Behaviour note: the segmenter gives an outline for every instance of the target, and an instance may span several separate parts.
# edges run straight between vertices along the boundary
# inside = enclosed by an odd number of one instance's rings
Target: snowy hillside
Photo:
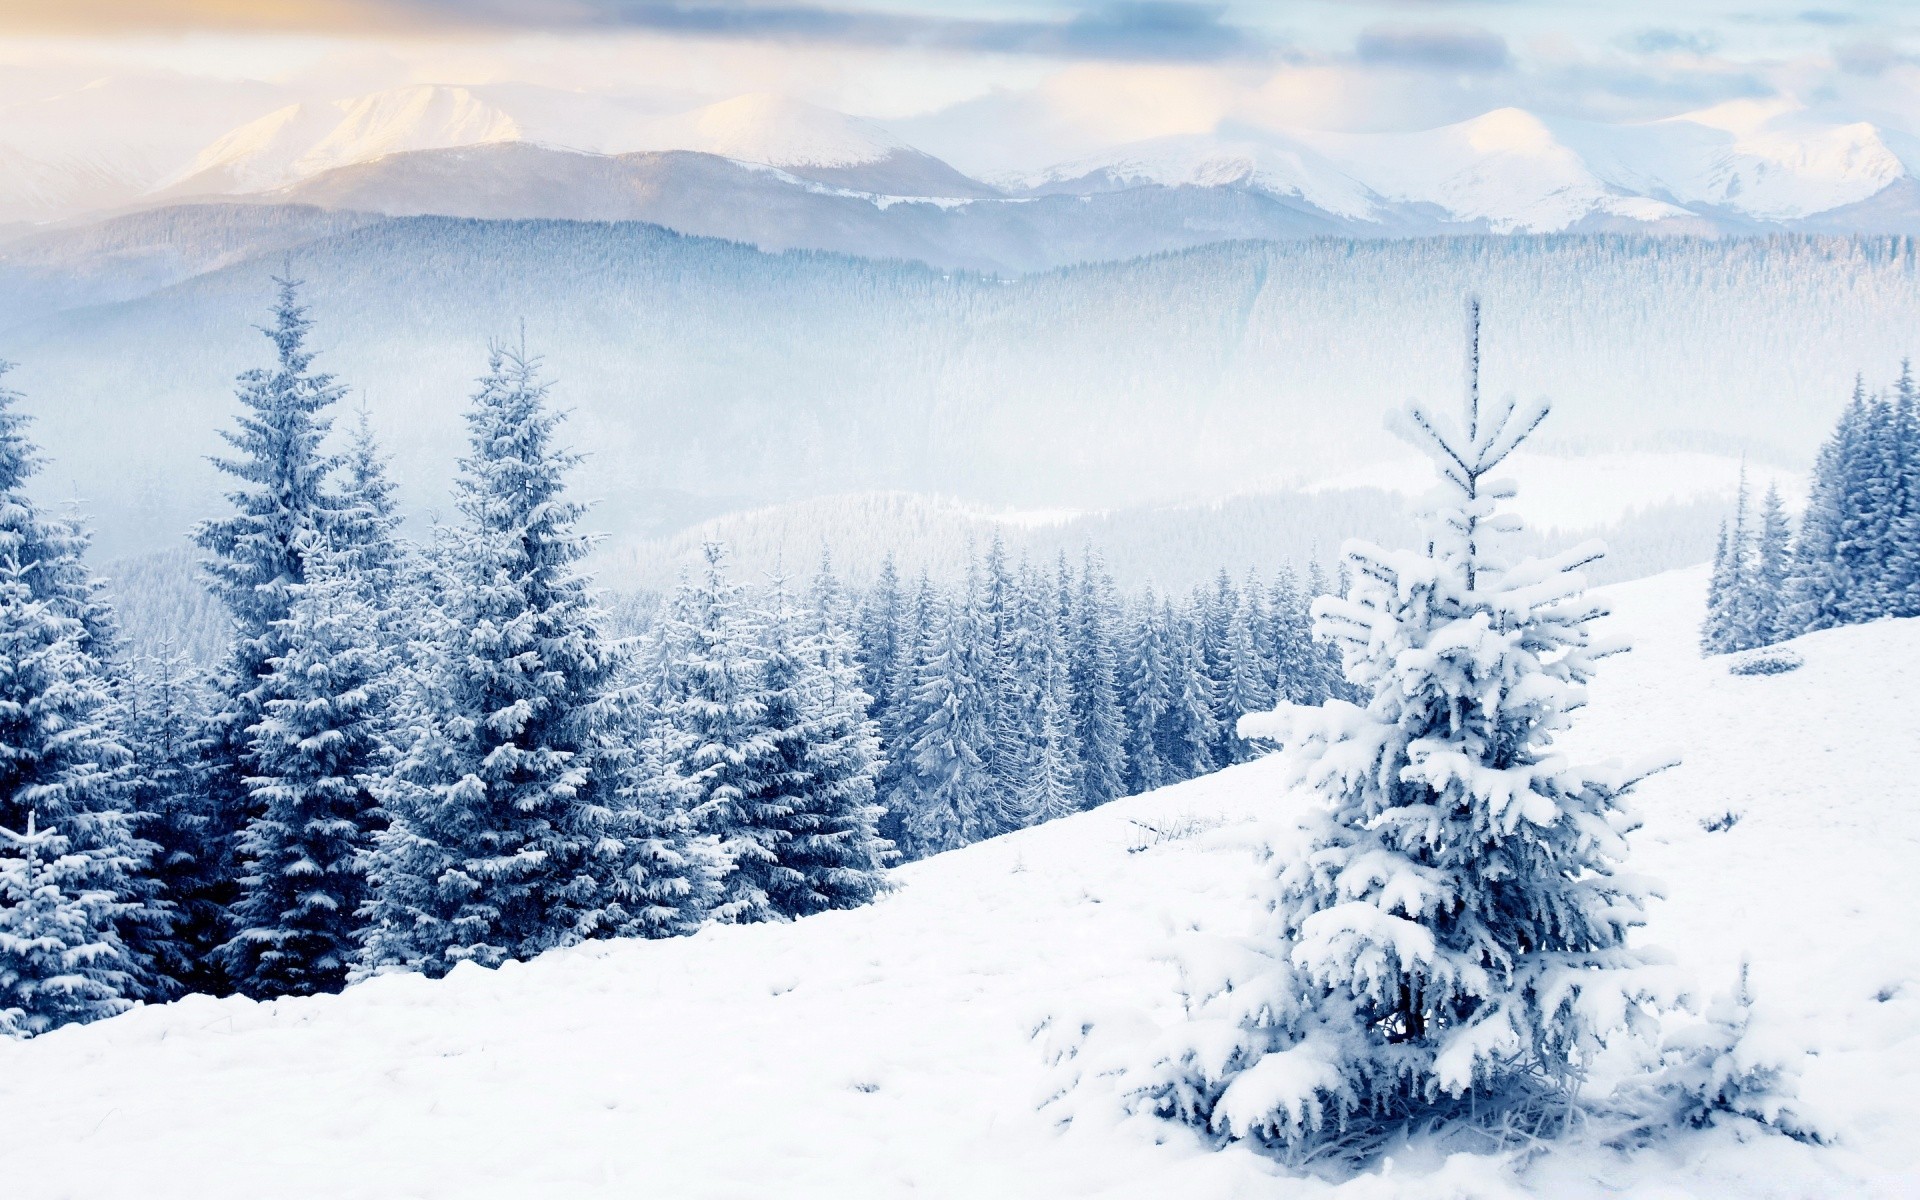
[[[1573,745],[1582,754],[1633,756],[1672,745],[1686,762],[1643,788],[1632,867],[1667,882],[1647,932],[1717,991],[1749,956],[1759,999],[1756,1029],[1811,1052],[1801,1096],[1838,1134],[1827,1149],[1725,1127],[1628,1159],[1601,1150],[1556,1150],[1516,1181],[1489,1157],[1401,1162],[1341,1186],[1289,1179],[1245,1149],[1209,1154],[1178,1128],[1118,1115],[1105,1084],[1047,1062],[1084,1025],[1108,1046],[1129,1046],[1179,1011],[1168,950],[1196,933],[1241,933],[1261,872],[1250,847],[1287,830],[1297,799],[1275,794],[1273,762],[1260,762],[948,854],[897,872],[898,891],[867,909],[662,942],[601,944],[499,969],[459,968],[444,982],[398,975],[310,1001],[191,1000],[0,1047],[0,1111],[24,1153],[8,1166],[11,1200],[124,1196],[135,1179],[143,1197],[662,1196],[1352,1197],[1902,1197],[1919,1188],[1920,948],[1906,930],[1920,895],[1912,864],[1920,838],[1912,781],[1920,772],[1920,622],[1881,623],[1816,633],[1793,644],[1805,667],[1777,677],[1736,677],[1692,652],[1705,572],[1692,570],[1614,588],[1615,625],[1636,639],[1635,653],[1606,663]]]

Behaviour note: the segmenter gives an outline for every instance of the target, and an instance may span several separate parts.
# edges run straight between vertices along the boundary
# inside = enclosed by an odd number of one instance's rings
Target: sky
[[[1648,120],[1744,99],[1774,102],[1832,118],[1920,131],[1920,2],[1883,0],[1257,0],[766,0],[7,0],[0,8],[0,145],[115,138],[165,156],[293,98],[336,99],[408,83],[522,84],[589,92],[668,112],[750,91],[775,91],[879,120],[966,168],[1030,165],[1137,138],[1211,129],[1228,122],[1327,129],[1424,129],[1513,104],[1548,116]]]

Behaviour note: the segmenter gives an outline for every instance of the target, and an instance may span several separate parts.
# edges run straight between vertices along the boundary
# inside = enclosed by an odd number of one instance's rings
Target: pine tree
[[[1641,1025],[1660,982],[1626,937],[1641,921],[1641,886],[1617,872],[1629,826],[1618,779],[1572,766],[1552,748],[1578,706],[1598,652],[1590,626],[1606,609],[1582,595],[1581,569],[1602,553],[1596,545],[1508,567],[1497,553],[1500,532],[1513,526],[1494,506],[1512,492],[1487,478],[1544,417],[1546,408],[1482,407],[1477,394],[1477,336],[1464,419],[1456,425],[1411,406],[1401,429],[1433,459],[1449,492],[1430,524],[1425,552],[1391,552],[1354,542],[1347,551],[1357,571],[1348,598],[1319,601],[1317,634],[1342,645],[1349,678],[1372,694],[1364,709],[1338,700],[1301,714],[1288,742],[1294,777],[1325,799],[1307,852],[1280,860],[1266,971],[1237,972],[1225,990],[1197,997],[1193,1046],[1156,1064],[1140,1089],[1157,1109],[1229,1138],[1254,1138],[1303,1158],[1336,1140],[1360,1157],[1412,1123],[1439,1116],[1499,1121],[1505,1112],[1535,1135],[1556,1131],[1581,1071],[1615,1027]]]
[[[1029,603],[1026,614],[1027,632],[1023,669],[1023,718],[1031,723],[1024,748],[1024,772],[1018,783],[1019,807],[1029,824],[1054,819],[1080,810],[1085,794],[1081,744],[1075,729],[1074,701],[1066,640],[1062,629],[1060,599],[1038,577],[1028,583]]]
[[[1316,704],[1327,698],[1319,689],[1319,651],[1312,641],[1307,602],[1302,598],[1291,568],[1281,567],[1269,591],[1268,614],[1270,627],[1271,665],[1269,679],[1276,701],[1297,704]]]
[[[221,949],[239,991],[252,996],[307,995],[340,990],[357,953],[366,890],[365,859],[382,819],[371,789],[392,755],[389,715],[394,678],[391,646],[384,639],[375,580],[361,573],[365,556],[315,549],[307,554],[307,576],[274,638],[282,648],[264,682],[262,719],[251,729],[253,774],[247,781],[257,814],[237,840],[243,867],[240,896],[231,912],[236,935]]]
[[[1211,697],[1212,724],[1215,734],[1207,759],[1216,766],[1238,761],[1242,747],[1234,732],[1234,723],[1240,714],[1229,709],[1233,680],[1232,623],[1241,601],[1228,571],[1222,568],[1217,572],[1212,589],[1196,589],[1191,602],[1189,623],[1198,660],[1205,677],[1207,694]]]
[[[939,599],[927,572],[922,569],[910,601],[903,605],[891,688],[892,698],[881,714],[880,732],[884,764],[878,785],[878,797],[883,810],[879,834],[904,852],[909,842],[904,833],[906,815],[918,793],[914,785],[914,743],[917,733],[914,697],[921,681],[936,638],[935,619],[940,609]]]
[[[667,716],[682,735],[683,752],[677,769],[688,790],[688,803],[697,829],[716,838],[726,862],[721,895],[712,915],[723,922],[752,922],[772,919],[779,915],[766,886],[778,863],[779,842],[786,836],[773,809],[777,801],[755,795],[760,779],[772,771],[775,749],[767,733],[766,697],[761,664],[756,661],[753,629],[739,587],[727,575],[724,546],[710,541],[703,546],[704,568],[676,607],[685,614],[685,626],[676,637],[681,656],[675,663],[678,681]]]
[[[1888,510],[1885,525],[1888,547],[1885,559],[1886,582],[1883,589],[1887,615],[1905,617],[1920,615],[1920,387],[1916,386],[1909,360],[1904,360],[1888,411],[1887,462],[1884,469],[1889,481]]]
[[[1133,651],[1128,671],[1125,703],[1128,726],[1127,755],[1130,793],[1149,792],[1177,780],[1178,776],[1161,752],[1161,728],[1176,698],[1175,663],[1165,616],[1167,610],[1158,603],[1150,587],[1144,594],[1134,617],[1132,639]]]
[[[1755,646],[1769,645],[1792,636],[1787,609],[1791,567],[1791,529],[1776,486],[1770,485],[1763,499],[1751,578],[1752,597],[1749,603],[1749,638]]]
[[[1699,635],[1699,647],[1703,655],[1714,655],[1728,652],[1733,644],[1732,611],[1737,583],[1735,572],[1736,550],[1730,543],[1728,527],[1723,519],[1718,530],[1707,590],[1705,610]]]
[[[629,894],[627,827],[635,816],[627,802],[617,751],[633,732],[619,728],[611,685],[620,657],[601,635],[602,616],[577,568],[591,541],[575,529],[584,507],[563,498],[564,476],[578,459],[553,445],[561,415],[553,411],[535,359],[496,346],[466,417],[472,452],[459,463],[458,504],[463,520],[456,536],[440,548],[434,588],[444,597],[444,611],[432,617],[440,644],[435,660],[421,666],[400,763],[376,793],[391,822],[376,835],[362,970],[411,969],[438,976],[462,960],[492,965],[588,938],[640,932],[642,900]]]
[[[154,847],[147,874],[172,915],[166,935],[154,940],[150,950],[156,999],[172,999],[183,993],[210,992],[226,986],[226,974],[214,950],[227,939],[226,908],[210,900],[226,882],[218,876],[223,850],[207,799],[206,732],[211,697],[204,673],[169,646],[135,666],[124,681],[121,704],[132,761],[132,810],[139,815],[138,834]]]
[[[1228,632],[1229,671],[1223,707],[1228,715],[1230,732],[1242,715],[1270,711],[1274,706],[1275,698],[1266,678],[1265,660],[1256,641],[1256,630],[1262,622],[1257,606],[1257,592],[1250,587],[1240,592],[1240,601],[1233,615]],[[1255,755],[1254,746],[1231,731],[1228,741],[1233,761],[1246,761]]]
[[[1863,508],[1871,453],[1873,411],[1861,379],[1856,379],[1853,398],[1817,458],[1809,500],[1795,549],[1790,623],[1797,634],[1870,618],[1878,611],[1863,583],[1871,568],[1868,561],[1867,516]]]
[[[1089,545],[1084,555],[1078,591],[1071,609],[1068,642],[1069,681],[1073,698],[1073,726],[1081,751],[1082,808],[1092,808],[1127,793],[1126,718],[1120,700],[1117,638],[1120,615],[1111,578]]]
[[[758,624],[761,722],[767,753],[749,781],[734,819],[765,829],[769,860],[747,863],[774,916],[790,918],[868,903],[882,887],[881,867],[887,850],[875,833],[877,811],[872,802],[877,742],[844,640],[835,620],[833,607],[816,607],[804,629],[782,582],[775,581]],[[835,586],[828,566],[815,583],[815,602],[831,606]]]
[[[900,847],[906,858],[918,858],[962,846],[1000,832],[1001,811],[991,764],[994,716],[987,663],[991,635],[977,602],[977,588],[972,582],[955,602],[939,604],[929,624],[932,633],[912,699],[912,769],[903,788],[905,802]]]
[[[172,913],[145,871],[154,847],[136,834],[143,815],[132,807],[131,755],[126,749],[113,660],[118,648],[113,616],[83,558],[89,538],[79,525],[45,517],[24,489],[40,465],[39,453],[27,438],[18,395],[0,385],[0,749],[0,826],[21,835],[32,826],[47,833],[30,856],[22,849],[20,864],[32,858],[47,870],[46,887],[58,886],[62,913],[106,922],[85,935],[86,959],[100,984],[127,998],[160,997],[172,989],[158,971],[170,945]],[[73,1017],[26,1006],[29,1033]],[[21,975],[7,987],[16,994],[62,984]],[[53,959],[38,958],[18,971],[49,969]],[[22,885],[15,902],[26,903],[37,884]],[[17,915],[23,921],[48,915],[39,908]],[[19,1004],[0,996],[0,1008]]]
[[[0,825],[0,1035],[31,1036],[65,1024],[95,1020],[126,1010],[136,985],[114,927],[127,914],[112,892],[98,887],[99,865],[96,856],[74,850],[72,843],[55,829],[37,827],[37,814],[29,810],[24,834]]]
[[[305,581],[307,552],[333,531],[338,505],[326,488],[337,461],[320,449],[332,423],[328,412],[344,392],[331,376],[313,370],[313,354],[306,345],[311,323],[299,297],[300,280],[277,278],[278,296],[266,334],[276,350],[274,368],[249,370],[239,377],[237,397],[243,409],[234,431],[220,431],[235,456],[213,458],[215,467],[238,481],[227,497],[235,511],[230,517],[201,522],[194,539],[211,557],[204,564],[209,583],[234,618],[234,640],[217,682],[221,701],[210,723],[208,797],[221,861],[213,876],[222,882],[191,903],[227,906],[236,898],[235,841],[254,808],[244,780],[254,771],[248,759],[252,729],[263,713],[262,681],[284,648],[275,642],[275,631],[288,614],[296,588]]]
[[[1157,737],[1162,759],[1175,780],[1195,778],[1222,766],[1214,756],[1221,737],[1217,713],[1219,705],[1211,672],[1204,661],[1201,647],[1203,614],[1196,608],[1183,616],[1168,607],[1163,615],[1163,625],[1169,632],[1169,663],[1174,687],[1171,703],[1161,721]]]

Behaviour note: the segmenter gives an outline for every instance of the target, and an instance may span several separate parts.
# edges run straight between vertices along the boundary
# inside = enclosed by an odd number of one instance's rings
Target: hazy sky
[[[1045,156],[1107,141],[1208,128],[1223,120],[1329,128],[1412,128],[1436,125],[1509,104],[1558,115],[1629,119],[1671,115],[1734,99],[1787,97],[1821,116],[1920,129],[1920,3],[1915,0],[1615,0],[1270,0],[1196,4],[1175,0],[828,0],[822,3],[630,0],[4,0],[0,23],[0,143],[56,110],[44,104],[88,83],[112,93],[88,102],[89,121],[161,122],[189,94],[208,116],[293,93],[335,98],[408,82],[525,83],[605,93],[672,109],[749,91],[778,91],[891,122],[931,149],[964,158]]]

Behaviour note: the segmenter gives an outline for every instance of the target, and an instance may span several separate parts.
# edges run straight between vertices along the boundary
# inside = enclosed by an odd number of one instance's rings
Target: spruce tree
[[[1230,983],[1195,994],[1191,1042],[1151,1067],[1139,1088],[1155,1108],[1226,1138],[1250,1138],[1305,1159],[1324,1146],[1360,1158],[1408,1128],[1439,1117],[1515,1123],[1537,1137],[1559,1130],[1583,1071],[1615,1028],[1643,1025],[1665,984],[1626,938],[1641,921],[1643,887],[1619,871],[1629,827],[1619,778],[1570,764],[1552,745],[1578,708],[1600,652],[1590,626],[1606,609],[1583,594],[1582,568],[1602,553],[1596,545],[1509,566],[1498,553],[1501,534],[1515,525],[1495,508],[1510,492],[1488,478],[1545,416],[1545,408],[1479,404],[1476,353],[1463,419],[1448,423],[1413,405],[1400,428],[1431,457],[1447,489],[1421,552],[1348,544],[1356,574],[1348,596],[1317,603],[1317,635],[1341,644],[1349,678],[1371,696],[1364,708],[1339,701],[1299,712],[1288,743],[1294,783],[1316,789],[1324,803],[1303,853],[1280,857],[1267,946],[1271,969],[1236,972]]]
[[[124,682],[121,703],[128,745],[132,753],[132,809],[139,816],[138,834],[153,847],[147,875],[171,915],[167,935],[153,941],[150,952],[156,999],[172,999],[183,993],[208,993],[226,986],[226,973],[215,951],[228,937],[226,908],[210,899],[226,881],[220,877],[224,851],[207,797],[206,731],[211,699],[205,673],[169,646],[133,665]]]
[[[245,781],[254,769],[249,757],[252,728],[261,720],[265,698],[261,685],[273,659],[285,650],[274,639],[306,574],[306,554],[332,532],[339,506],[326,487],[337,461],[321,449],[332,422],[328,412],[344,392],[331,376],[313,370],[313,353],[306,344],[312,325],[299,296],[300,281],[280,276],[271,325],[262,328],[276,351],[272,368],[248,370],[239,377],[237,397],[243,409],[233,430],[220,432],[234,453],[211,461],[237,483],[227,495],[233,515],[200,523],[194,541],[211,556],[203,563],[210,586],[233,616],[233,642],[216,682],[220,701],[208,728],[208,800],[221,860],[208,893],[184,898],[188,904],[226,907],[236,898],[235,840],[255,808]]]
[[[1256,631],[1262,619],[1257,606],[1257,594],[1251,587],[1242,591],[1230,624],[1228,636],[1229,674],[1222,708],[1229,714],[1229,746],[1233,761],[1246,761],[1256,754],[1253,745],[1233,731],[1239,717],[1252,713],[1266,712],[1274,708],[1275,698],[1266,678],[1265,661],[1257,643]]]
[[[758,656],[756,622],[745,606],[741,588],[727,574],[724,546],[710,541],[703,546],[704,566],[675,605],[682,626],[675,635],[677,680],[666,716],[679,732],[681,752],[677,766],[695,827],[715,839],[726,864],[713,917],[724,922],[744,923],[774,919],[781,915],[767,886],[779,869],[779,852],[788,832],[784,825],[787,796],[760,790],[774,770],[776,750],[768,728],[766,677]]]
[[[391,823],[377,834],[368,877],[373,890],[361,970],[408,969],[439,976],[461,960],[493,965],[587,938],[639,932],[638,900],[629,894],[628,806],[617,752],[632,733],[618,727],[610,685],[620,661],[600,632],[604,618],[577,567],[591,542],[575,528],[585,509],[563,497],[565,474],[579,459],[554,445],[558,422],[534,358],[496,346],[466,417],[471,452],[459,462],[458,507],[463,519],[457,533],[439,548],[434,586],[444,610],[432,616],[438,647],[407,707],[404,755],[376,794]]]
[[[1214,756],[1222,738],[1218,716],[1219,703],[1212,675],[1205,662],[1202,649],[1204,613],[1197,604],[1184,615],[1168,606],[1163,614],[1163,625],[1169,632],[1169,663],[1173,686],[1171,702],[1161,720],[1157,736],[1161,757],[1175,780],[1193,779],[1222,765]]]
[[[1068,638],[1069,681],[1073,698],[1073,725],[1081,751],[1082,808],[1092,808],[1127,793],[1127,718],[1120,702],[1118,640],[1121,615],[1111,578],[1089,545],[1084,554],[1078,589],[1071,610]]]
[[[1776,486],[1771,484],[1763,497],[1756,540],[1755,555],[1750,577],[1752,596],[1748,606],[1749,640],[1756,646],[1769,645],[1792,636],[1787,610],[1791,568],[1791,529]]]
[[[38,827],[38,814],[29,809],[24,833],[0,825],[0,1035],[31,1036],[65,1024],[95,1020],[125,1011],[137,986],[115,929],[127,908],[99,886],[98,856],[74,849],[72,842],[53,827]]]
[[[263,717],[253,728],[250,755],[255,771],[247,780],[256,814],[237,839],[243,865],[240,896],[232,908],[235,936],[221,949],[236,989],[251,996],[306,995],[340,990],[357,954],[363,907],[368,899],[364,861],[382,817],[371,790],[392,756],[390,712],[394,682],[393,646],[384,640],[380,596],[354,555],[315,548],[307,557],[307,579],[296,588],[291,611],[274,634],[280,650],[263,685]]]
[[[1795,552],[1792,621],[1795,632],[1808,632],[1871,617],[1862,608],[1866,567],[1865,516],[1862,503],[1865,492],[1872,414],[1862,380],[1856,380],[1853,398],[1816,459],[1812,485]]]
[[[1302,597],[1292,569],[1282,566],[1270,588],[1267,610],[1270,628],[1271,662],[1269,680],[1276,700],[1294,704],[1317,704],[1326,697],[1318,688],[1319,657],[1317,649],[1313,643],[1306,599]]]
[[[817,608],[806,622],[796,613],[782,581],[774,582],[758,622],[759,733],[765,747],[730,815],[734,826],[754,829],[753,845],[766,847],[767,857],[748,857],[734,868],[750,874],[772,917],[791,918],[868,903],[882,886],[881,868],[887,850],[875,833],[877,811],[872,803],[877,743],[834,610]],[[831,571],[824,568],[814,596],[831,604]]]
[[[1734,569],[1735,551],[1730,542],[1727,524],[1722,519],[1716,540],[1709,578],[1704,614],[1698,640],[1702,655],[1714,655],[1729,652],[1733,640],[1732,621],[1737,582]]]
[[[27,437],[18,395],[0,384],[0,748],[0,826],[26,838],[29,827],[46,832],[30,855],[21,842],[17,870],[46,871],[44,886],[60,888],[59,920],[97,919],[105,923],[85,934],[87,970],[116,996],[161,998],[174,990],[161,973],[170,955],[172,914],[146,870],[154,847],[137,835],[143,816],[134,808],[123,710],[114,694],[124,687],[116,675],[117,636],[113,616],[83,558],[89,538],[77,523],[45,517],[24,488],[40,466],[40,455]],[[0,997],[0,1008],[23,1006],[30,1033],[72,1017]],[[32,977],[32,970],[51,969],[52,957],[17,966],[12,991],[64,986]],[[32,891],[17,893],[14,902],[27,903]]]
[[[906,858],[920,858],[1000,833],[1002,813],[991,763],[994,747],[993,710],[988,663],[990,630],[977,603],[977,588],[971,581],[965,593],[950,603],[938,604],[930,622],[931,635],[912,700],[912,769],[903,788],[905,801],[900,846]]]
[[[1128,780],[1130,793],[1150,791],[1176,781],[1178,776],[1161,751],[1161,730],[1167,714],[1174,706],[1177,689],[1173,651],[1163,609],[1149,587],[1142,597],[1132,623],[1132,654],[1128,669],[1126,695]]]

